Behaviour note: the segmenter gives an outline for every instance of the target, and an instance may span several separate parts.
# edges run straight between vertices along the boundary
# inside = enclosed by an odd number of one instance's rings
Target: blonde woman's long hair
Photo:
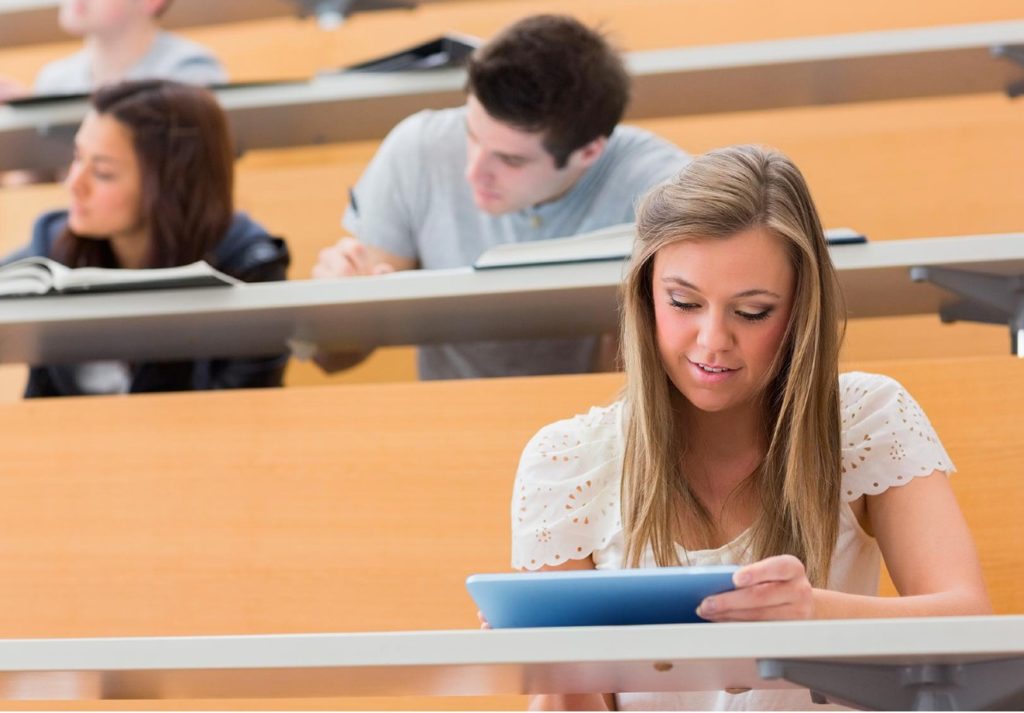
[[[726,239],[749,228],[763,227],[783,240],[795,270],[795,296],[789,323],[761,398],[766,454],[748,484],[756,490],[760,510],[751,530],[746,553],[755,560],[788,552],[803,561],[813,586],[826,586],[838,529],[841,467],[838,355],[845,323],[841,292],[816,210],[802,174],[784,154],[758,146],[737,146],[710,152],[694,160],[675,178],[649,192],[637,210],[637,236],[633,259],[623,286],[622,352],[626,374],[626,444],[622,486],[622,510],[627,566],[639,566],[649,546],[659,567],[680,563],[676,545],[681,521],[704,548],[711,539],[714,521],[689,484],[682,465],[685,449],[673,387],[662,362],[657,345],[652,283],[654,257],[663,246],[690,239]]]

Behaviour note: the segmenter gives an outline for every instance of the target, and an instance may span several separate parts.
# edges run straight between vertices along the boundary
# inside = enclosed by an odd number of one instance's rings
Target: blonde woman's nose
[[[715,353],[728,350],[733,344],[733,337],[724,316],[716,314],[709,309],[701,323],[697,341],[699,346],[711,353]]]

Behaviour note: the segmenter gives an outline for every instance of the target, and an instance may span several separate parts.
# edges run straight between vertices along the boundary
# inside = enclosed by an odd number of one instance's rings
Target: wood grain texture
[[[613,399],[622,379],[618,374],[477,381],[311,387],[279,390],[46,400],[0,406],[0,428],[5,435],[5,496],[0,511],[6,529],[0,548],[15,586],[0,592],[0,636],[99,635],[389,630],[473,626],[473,615],[461,583],[469,572],[507,569],[508,495],[520,450],[540,426]],[[1024,393],[1024,361],[1001,358],[876,362],[863,366],[898,378],[921,403],[961,472],[952,479],[979,542],[1000,612],[1024,611],[1024,592],[1011,562],[1023,563],[1024,527],[1013,516],[1024,503],[1018,475],[1024,458],[1024,427],[1013,413],[1014,394]]]
[[[475,627],[474,607],[462,587],[466,574],[508,569],[510,489],[520,451],[540,426],[613,400],[623,381],[615,374],[455,382],[328,386],[271,390],[65,399],[0,405],[0,430],[5,434],[0,552],[9,586],[0,590],[0,637],[223,634]],[[952,482],[976,539],[997,612],[1024,612],[1024,527],[1018,515],[1024,505],[1020,463],[1024,462],[1024,426],[1014,407],[1024,389],[1024,362],[1010,357],[852,363],[845,367],[890,374],[901,381],[926,411],[959,469]],[[522,698],[494,699],[365,699],[318,701],[188,702],[201,707],[522,708]],[[181,707],[159,702],[144,707]]]

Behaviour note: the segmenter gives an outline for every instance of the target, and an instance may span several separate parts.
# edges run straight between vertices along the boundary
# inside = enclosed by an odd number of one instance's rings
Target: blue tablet
[[[724,565],[613,570],[581,570],[473,575],[467,578],[466,586],[481,612],[493,628],[629,625],[702,622],[694,610],[706,596],[734,589],[732,577],[738,566]]]

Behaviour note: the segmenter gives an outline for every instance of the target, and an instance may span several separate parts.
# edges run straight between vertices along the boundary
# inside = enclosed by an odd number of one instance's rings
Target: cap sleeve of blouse
[[[536,569],[548,565],[556,566],[570,560],[583,559],[609,542],[619,526],[619,490],[622,456],[621,416],[622,404],[618,402],[608,407],[590,409],[589,413],[546,426],[533,437],[524,449],[516,477],[511,508],[512,524],[512,566],[518,569]]]
[[[904,485],[916,477],[931,475],[933,471],[954,472],[955,468],[928,419],[918,404],[897,380],[881,375],[852,372],[840,375],[840,386],[842,445],[842,495],[844,500],[853,501],[866,494],[876,495],[891,487]]]

